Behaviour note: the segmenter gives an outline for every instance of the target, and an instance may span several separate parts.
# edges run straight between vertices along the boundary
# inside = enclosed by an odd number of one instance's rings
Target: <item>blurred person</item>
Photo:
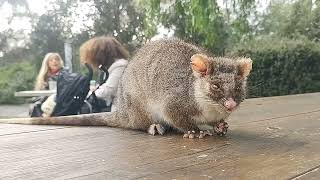
[[[116,95],[119,81],[128,63],[129,53],[123,45],[113,37],[101,36],[90,39],[82,44],[80,48],[80,60],[84,63],[92,65],[95,70],[102,70],[106,71],[101,73],[100,76],[99,81],[100,87],[94,91],[96,97],[100,98],[104,100],[107,106],[111,106],[114,102]],[[114,111],[116,107],[113,104],[112,111]]]
[[[58,53],[47,53],[44,58],[42,62],[42,65],[38,74],[35,85],[35,90],[48,90],[49,88],[49,82],[50,80],[55,81],[57,80],[57,75],[59,74],[60,70],[62,70],[64,66],[63,60],[62,59]]]
[[[42,65],[36,79],[35,86],[34,90],[47,90],[56,88],[56,83],[59,72],[63,69],[64,65],[63,61],[60,55],[56,53],[51,52],[46,54],[42,62]],[[40,116],[49,117],[52,113],[54,109],[56,104],[55,102],[55,98],[56,94],[54,94],[50,96],[43,96],[34,98],[33,101],[34,103],[30,105],[29,110],[29,115],[32,117],[38,117]],[[53,87],[50,87],[50,84],[52,84]]]

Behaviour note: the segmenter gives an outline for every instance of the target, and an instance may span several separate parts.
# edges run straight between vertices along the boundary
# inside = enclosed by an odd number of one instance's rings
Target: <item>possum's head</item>
[[[208,103],[208,102],[212,102],[219,105],[228,112],[232,112],[245,98],[246,94],[246,81],[249,74],[252,68],[252,60],[249,58],[239,58],[233,59],[221,57],[216,57],[214,58],[208,57],[202,54],[196,54],[191,57],[191,66],[196,80],[195,84],[196,98],[200,99],[200,101]]]

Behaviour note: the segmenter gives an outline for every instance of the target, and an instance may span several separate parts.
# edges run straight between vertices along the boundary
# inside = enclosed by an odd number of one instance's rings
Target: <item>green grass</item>
[[[30,63],[19,63],[17,64],[12,64],[4,66],[0,68],[0,104],[19,104],[24,102],[25,98],[19,98],[14,96],[14,92],[19,91],[25,90],[29,90],[33,89],[35,77],[36,76],[35,67]]]

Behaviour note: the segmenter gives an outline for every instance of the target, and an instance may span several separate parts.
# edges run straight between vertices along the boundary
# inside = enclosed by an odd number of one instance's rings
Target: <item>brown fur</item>
[[[246,88],[246,79],[251,69],[251,60],[247,58],[232,59],[220,57],[214,57],[201,49],[195,46],[176,39],[172,40],[163,40],[152,42],[146,45],[138,51],[126,69],[120,82],[116,104],[118,111],[110,113],[106,113],[83,115],[68,117],[59,117],[48,119],[41,118],[24,120],[0,120],[0,122],[16,122],[20,123],[27,122],[34,124],[90,125],[103,125],[134,129],[147,130],[153,124],[160,124],[169,126],[183,132],[196,129],[199,124],[212,124],[218,121],[226,119],[231,112],[226,109],[223,104],[228,97],[232,97],[238,105],[244,100]]]

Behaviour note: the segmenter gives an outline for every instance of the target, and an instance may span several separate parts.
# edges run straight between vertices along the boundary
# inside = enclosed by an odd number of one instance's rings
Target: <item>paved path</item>
[[[29,108],[29,104],[24,104],[20,105],[0,105],[0,118],[9,117],[27,117],[28,115]]]
[[[231,116],[229,123],[230,127],[226,137],[220,137],[214,136],[203,139],[183,139],[181,134],[169,134],[162,136],[151,136],[144,132],[104,127],[82,127],[26,125],[0,124],[0,179],[8,180],[21,179],[89,179],[170,179],[242,179],[246,180],[267,179],[288,179],[315,180],[320,178],[320,93],[299,95],[251,99],[244,102],[239,110]]]

